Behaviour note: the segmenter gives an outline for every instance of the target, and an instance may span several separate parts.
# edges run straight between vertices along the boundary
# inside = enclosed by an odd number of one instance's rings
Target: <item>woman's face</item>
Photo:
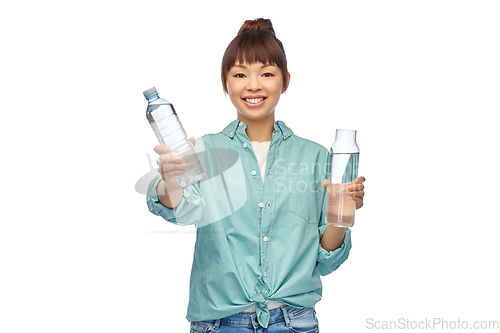
[[[240,64],[237,62],[228,73],[227,82],[227,90],[233,104],[236,108],[241,116],[247,119],[258,119],[266,117],[273,112],[279,100],[280,96],[284,91],[283,86],[283,77],[280,69],[276,66],[259,63],[249,64],[248,63]]]

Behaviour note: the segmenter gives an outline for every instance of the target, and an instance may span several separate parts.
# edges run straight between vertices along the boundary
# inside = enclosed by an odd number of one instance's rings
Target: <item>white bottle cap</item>
[[[143,93],[146,99],[151,96],[158,93],[157,92],[157,91],[155,87],[151,87],[153,88],[150,88],[144,91]]]
[[[334,153],[348,153],[350,154],[355,153],[359,153],[359,148],[356,142],[356,131],[354,130],[336,129],[336,138],[334,142],[331,147]]]

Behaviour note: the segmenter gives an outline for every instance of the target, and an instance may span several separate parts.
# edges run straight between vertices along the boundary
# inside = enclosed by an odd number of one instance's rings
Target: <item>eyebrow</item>
[[[272,67],[276,66],[274,65],[269,64],[265,65],[262,65],[261,68]],[[247,68],[247,67],[243,65],[235,64],[234,67]]]

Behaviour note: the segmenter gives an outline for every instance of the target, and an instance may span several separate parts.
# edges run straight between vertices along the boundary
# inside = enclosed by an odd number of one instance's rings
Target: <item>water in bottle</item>
[[[339,227],[350,227],[354,225],[355,203],[349,193],[348,185],[352,185],[358,174],[359,156],[359,148],[356,143],[356,131],[337,129],[335,142],[330,149],[330,170],[327,191],[326,216],[326,224]]]
[[[143,92],[143,94],[148,101],[147,118],[153,129],[158,139],[160,144],[169,146],[171,150],[170,153],[181,157],[183,162],[187,165],[184,175],[177,176],[177,180],[182,187],[185,187],[201,180],[206,176],[205,170],[196,153],[192,143],[188,140],[187,135],[180,121],[172,104],[166,100],[159,97],[156,89],[153,87]]]

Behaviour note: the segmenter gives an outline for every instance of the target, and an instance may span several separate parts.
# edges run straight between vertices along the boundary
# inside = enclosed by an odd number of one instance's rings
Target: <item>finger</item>
[[[361,198],[354,198],[353,200],[357,205],[363,203],[363,199]]]
[[[158,145],[154,147],[154,151],[158,154],[165,154],[169,152],[171,150],[169,146],[163,145]]]
[[[170,177],[173,177],[184,174],[185,172],[185,168],[181,169],[175,170],[171,170],[163,173],[166,178]]]
[[[350,191],[360,191],[364,190],[365,186],[362,184],[352,184],[354,185],[350,185],[349,188]]]
[[[359,184],[360,184],[366,181],[365,177],[361,176],[361,177],[356,178],[354,182],[354,183]]]
[[[162,172],[164,172],[164,173],[172,171],[181,170],[184,172],[187,166],[185,163],[178,164],[176,163],[165,163],[161,165]]]
[[[328,184],[328,180],[326,179],[324,179],[322,183],[322,186],[323,188],[327,188]]]
[[[182,158],[183,157],[172,154],[161,154],[159,158],[158,159],[158,165],[163,164],[174,163],[179,164],[182,162]]]
[[[182,158],[179,157],[175,155],[169,154],[162,154],[156,161],[159,166],[167,164],[178,164],[182,163]]]
[[[165,181],[170,178],[175,178],[180,175],[183,175],[186,171],[185,169],[173,170],[167,171],[169,170],[165,170],[161,167],[157,170]]]
[[[363,204],[363,199],[359,198],[355,199],[354,200],[356,206],[356,209],[358,209],[362,207],[364,203]]]
[[[362,191],[352,191],[354,192],[350,192],[351,197],[356,198],[363,198],[364,196],[364,192]]]
[[[193,136],[188,139],[192,142],[193,146],[197,145],[196,144],[196,138],[195,140],[194,136]]]

